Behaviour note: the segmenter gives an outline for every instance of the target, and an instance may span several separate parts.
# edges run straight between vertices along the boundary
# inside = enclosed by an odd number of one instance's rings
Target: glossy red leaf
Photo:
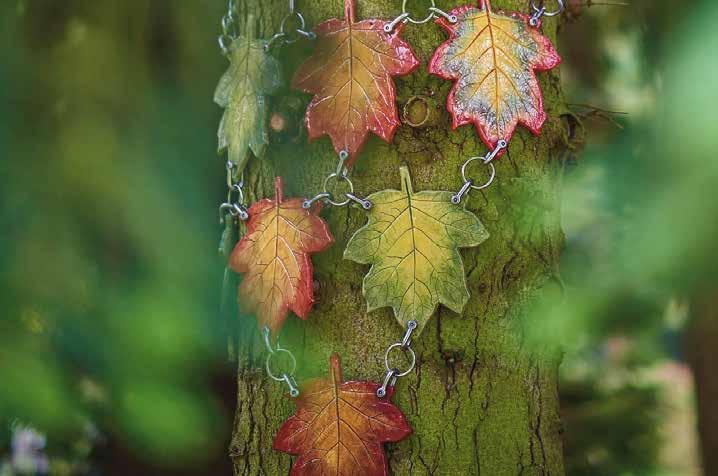
[[[340,475],[386,476],[389,470],[382,443],[399,441],[411,433],[411,429],[401,411],[390,401],[391,389],[385,398],[380,399],[376,395],[379,384],[370,382],[344,381],[339,356],[335,353],[330,360],[330,373],[328,378],[312,380],[303,385],[299,397],[295,399],[298,411],[283,424],[275,438],[274,449],[298,456],[291,471],[291,476]]]
[[[306,318],[314,301],[313,290],[313,267],[309,255],[323,250],[334,242],[326,224],[318,215],[318,208],[307,210],[302,207],[303,200],[299,198],[284,199],[282,180],[278,176],[275,181],[275,200],[265,199],[254,203],[249,211],[248,231],[237,244],[230,257],[230,265],[233,270],[244,275],[239,290],[239,301],[244,311],[256,313],[259,327],[268,326],[274,335],[281,327],[290,309],[302,319]]]
[[[315,139],[325,134],[329,135],[337,152],[344,150],[349,153],[349,165],[354,160],[366,141],[370,131],[390,143],[399,123],[396,101],[396,91],[392,76],[409,74],[418,67],[419,62],[408,44],[399,37],[403,26],[399,25],[390,33],[384,32],[384,26],[390,21],[374,19],[356,21],[354,0],[345,0],[345,19],[329,19],[315,28],[317,37],[315,52],[300,68],[293,77],[292,87],[315,95],[308,107],[305,120],[310,139]]]

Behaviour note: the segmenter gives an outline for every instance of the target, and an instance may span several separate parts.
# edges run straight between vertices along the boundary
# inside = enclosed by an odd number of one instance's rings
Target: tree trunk
[[[403,410],[415,432],[408,439],[386,447],[391,470],[394,475],[563,475],[557,380],[559,353],[527,348],[521,330],[527,306],[543,288],[557,279],[559,257],[563,242],[559,216],[559,186],[566,139],[558,71],[539,74],[549,119],[538,139],[521,127],[511,142],[508,153],[496,163],[498,180],[487,191],[470,193],[466,206],[480,217],[492,237],[477,249],[462,250],[471,298],[462,316],[440,307],[413,345],[418,355],[416,371],[398,383],[394,402]],[[328,250],[313,256],[317,302],[307,322],[290,315],[281,334],[281,346],[293,349],[299,363],[298,379],[326,375],[329,356],[334,351],[342,356],[346,379],[378,381],[383,374],[383,354],[388,345],[400,339],[403,332],[387,307],[367,314],[360,286],[368,268],[341,258],[349,237],[366,222],[366,213],[357,207],[325,208],[322,212],[337,242]],[[415,190],[457,190],[461,184],[459,169],[467,157],[486,153],[473,127],[465,126],[453,132],[445,101],[452,83],[427,74],[427,64],[435,48],[447,37],[436,24],[406,26],[404,34],[423,64],[414,74],[396,79],[400,117],[409,99],[417,95],[431,116],[425,127],[401,126],[391,146],[372,136],[351,173],[357,192],[363,196],[386,188],[400,189],[399,166],[408,165],[413,176]],[[273,437],[283,421],[295,411],[282,386],[268,379],[263,369],[265,352],[252,318],[243,317],[239,350],[238,405],[230,451],[236,475],[288,474],[292,462],[290,456],[272,450]],[[275,174],[285,177],[286,197],[312,195],[321,189],[323,178],[335,168],[337,157],[326,137],[309,145],[304,134],[297,140],[271,145],[265,158],[251,161],[248,175],[251,200],[273,195],[272,181]],[[240,19],[250,12],[258,19],[264,39],[276,32],[287,7],[284,0],[246,0],[240,3]],[[298,1],[298,5],[310,25],[344,14],[341,0]],[[357,0],[357,18],[394,18],[400,11],[400,0]],[[291,45],[280,52],[287,81],[308,53],[307,46]],[[495,8],[527,11],[527,1],[493,1]],[[542,30],[551,39],[556,40],[557,21],[547,19]],[[463,3],[440,1],[437,6],[446,10]],[[293,94],[305,105],[310,98],[287,90],[282,95]],[[425,8],[427,2],[409,2],[409,8]]]
[[[718,354],[715,350],[718,345],[718,299],[718,293],[709,293],[694,297],[691,308],[691,318],[686,332],[687,354],[693,373],[696,389],[696,396],[698,415],[698,428],[701,446],[702,460],[705,476],[713,476],[718,475],[718,409],[716,405],[718,398],[718,377],[716,370],[718,363]]]

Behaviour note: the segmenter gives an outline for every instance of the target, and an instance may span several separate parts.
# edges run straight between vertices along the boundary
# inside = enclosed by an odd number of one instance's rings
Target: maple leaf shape
[[[368,223],[351,237],[344,254],[344,258],[372,266],[363,283],[363,291],[370,311],[383,306],[391,306],[398,321],[405,327],[410,320],[417,320],[419,333],[440,302],[460,314],[469,297],[465,279],[463,263],[458,248],[478,246],[489,237],[487,232],[477,217],[462,206],[451,203],[452,192],[430,191],[414,192],[408,168],[402,166],[400,170],[402,191],[390,190],[380,191],[367,198],[374,204],[369,212]]]
[[[314,301],[312,275],[313,269],[309,254],[321,251],[334,242],[326,223],[318,216],[319,208],[307,210],[302,207],[303,200],[298,198],[284,200],[282,180],[278,176],[275,181],[275,200],[264,199],[254,203],[248,212],[250,216],[247,226],[248,231],[237,244],[230,257],[229,264],[233,270],[244,275],[239,291],[240,302],[248,312],[256,312],[259,327],[268,326],[274,335],[280,330],[290,309],[300,318],[305,319]]]
[[[500,140],[510,140],[518,123],[523,123],[533,134],[538,135],[546,119],[540,87],[534,71],[545,71],[559,65],[560,58],[549,40],[529,24],[529,16],[515,12],[493,12],[489,0],[478,0],[478,7],[465,6],[454,9],[449,13],[456,16],[458,20],[454,25],[442,18],[436,21],[450,33],[450,39],[438,47],[430,63],[429,71],[446,79],[456,80],[448,97],[447,106],[453,117],[453,128],[473,122],[484,143],[493,150]]]
[[[300,395],[296,400],[297,412],[286,421],[275,437],[274,449],[299,456],[294,464],[291,472],[291,476],[326,475],[345,475],[384,476],[388,474],[388,467],[382,444],[386,442],[396,442],[409,435],[411,430],[403,414],[390,400],[393,390],[389,387],[387,396],[381,399],[375,395],[380,384],[372,382],[343,381],[340,359],[336,353],[330,359],[330,374],[328,378],[312,380],[303,385]]]
[[[252,39],[254,35],[249,31],[247,37],[239,37],[233,41],[229,48],[230,67],[222,77],[216,89],[214,99],[217,104],[225,109],[218,131],[218,152],[221,154],[228,149],[228,159],[237,167],[239,174],[243,170],[249,157],[249,148],[256,157],[261,157],[268,143],[267,122],[268,107],[264,96],[274,93],[281,85],[281,75],[279,62],[265,51],[266,41]],[[250,28],[255,22],[250,20],[246,23]]]
[[[392,76],[409,74],[418,67],[419,62],[408,44],[398,37],[404,25],[399,25],[390,33],[386,33],[383,28],[389,21],[373,19],[356,22],[354,0],[345,0],[345,20],[331,19],[315,27],[317,40],[315,52],[293,76],[292,87],[315,95],[308,107],[305,119],[310,141],[326,134],[330,136],[337,154],[344,149],[350,156],[347,164],[351,165],[367,139],[369,130],[387,142],[391,142],[399,122],[396,104],[396,91]]]

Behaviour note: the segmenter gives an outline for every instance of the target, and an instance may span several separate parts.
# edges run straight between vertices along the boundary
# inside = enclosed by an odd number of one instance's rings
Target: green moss
[[[512,140],[507,155],[497,162],[497,181],[488,191],[471,193],[467,202],[492,235],[481,248],[463,251],[471,298],[462,317],[441,308],[413,344],[418,354],[417,372],[400,381],[394,401],[406,414],[415,432],[409,439],[387,448],[393,474],[488,475],[563,474],[556,380],[558,361],[554,354],[523,345],[521,331],[522,312],[550,278],[555,276],[563,238],[559,224],[558,189],[561,166],[558,156],[565,143],[565,131],[559,116],[564,113],[558,71],[539,75],[549,117],[540,139],[521,128]],[[358,208],[328,208],[323,212],[337,240],[331,249],[314,257],[318,304],[306,323],[290,316],[282,333],[282,344],[296,351],[300,365],[298,378],[324,375],[330,353],[341,353],[347,378],[380,380],[383,372],[383,351],[403,333],[387,308],[366,314],[360,286],[367,268],[341,258],[350,235],[366,222],[366,214]],[[443,105],[451,84],[426,73],[427,60],[446,36],[436,24],[406,27],[405,38],[412,44],[423,65],[415,74],[397,80],[399,108],[413,96],[425,96],[439,105],[435,124],[422,128],[400,127],[391,146],[372,136],[351,174],[358,193],[364,195],[388,188],[399,188],[399,166],[409,166],[416,189],[457,190],[461,183],[459,167],[467,157],[486,153],[472,126],[452,131],[450,118]],[[262,374],[261,343],[251,330],[243,339],[239,375],[239,406],[231,450],[237,474],[288,474],[290,458],[271,449],[273,435],[294,407],[282,394],[283,389]],[[273,174],[283,175],[287,182],[287,195],[308,195],[319,191],[323,179],[333,168],[337,160],[328,139],[323,138],[308,146],[304,133],[296,141],[271,145],[266,159],[250,163],[250,181],[254,198],[269,195]],[[278,27],[284,3],[249,0],[242,5],[260,17],[265,36]],[[343,14],[339,0],[299,3],[310,25]],[[358,1],[358,18],[396,16],[402,2],[386,0]],[[288,77],[309,51],[306,46],[295,45],[280,52]],[[526,1],[493,1],[494,6],[525,11]],[[556,39],[557,22],[548,19],[543,28],[549,38]],[[461,3],[439,2],[444,10]],[[297,95],[308,103],[309,96]]]

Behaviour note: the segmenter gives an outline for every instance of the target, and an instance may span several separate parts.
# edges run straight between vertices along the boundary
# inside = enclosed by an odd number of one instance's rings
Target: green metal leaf
[[[439,303],[458,313],[462,311],[469,297],[462,259],[458,248],[478,246],[488,238],[488,233],[477,217],[462,206],[451,203],[452,192],[430,191],[414,192],[408,168],[401,167],[402,190],[387,190],[378,192],[367,197],[373,203],[367,224],[356,232],[347,245],[344,257],[362,264],[373,264],[364,280],[363,289],[369,310],[391,305],[398,321],[404,326],[411,320],[417,320],[419,332],[437,308]]]
[[[261,157],[268,143],[267,121],[268,109],[266,96],[275,92],[282,83],[280,64],[265,50],[266,41],[253,39],[251,34],[246,37],[237,37],[229,47],[228,56],[230,63],[228,71],[222,76],[216,90],[214,99],[216,103],[225,109],[218,131],[218,153],[228,152],[228,158],[237,168],[237,173],[241,173],[248,161],[248,148],[257,157]]]

